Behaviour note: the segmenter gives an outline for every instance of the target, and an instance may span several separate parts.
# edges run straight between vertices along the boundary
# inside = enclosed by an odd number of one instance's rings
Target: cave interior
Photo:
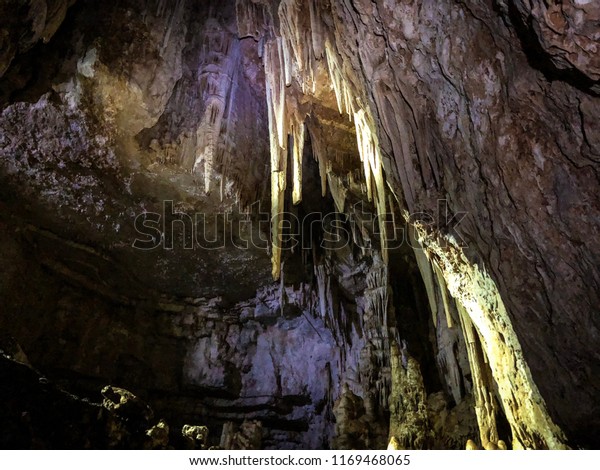
[[[0,10],[0,449],[587,449],[600,447],[600,56],[600,3],[592,0],[124,0],[100,3],[92,0],[2,0]]]

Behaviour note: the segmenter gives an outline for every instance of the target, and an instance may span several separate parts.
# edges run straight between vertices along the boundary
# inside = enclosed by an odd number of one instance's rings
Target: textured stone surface
[[[40,0],[21,1],[15,0],[5,0],[0,6],[0,51],[0,78],[6,72],[15,57],[28,51],[40,41],[49,42],[60,26],[64,19],[68,8],[77,0],[52,0],[48,1]]]

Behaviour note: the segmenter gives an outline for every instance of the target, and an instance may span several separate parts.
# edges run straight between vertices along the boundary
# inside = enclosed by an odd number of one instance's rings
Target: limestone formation
[[[475,443],[473,440],[469,439],[466,444],[466,450],[479,450],[479,448]]]
[[[209,429],[206,426],[184,425],[181,432],[183,437],[189,445],[190,449],[202,449],[206,447]]]
[[[146,449],[167,449],[169,445],[169,426],[165,421],[161,420],[154,426],[146,431],[146,435],[150,438],[150,442],[146,444]]]

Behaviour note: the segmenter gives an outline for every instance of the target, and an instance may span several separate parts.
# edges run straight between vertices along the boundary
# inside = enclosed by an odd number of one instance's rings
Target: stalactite
[[[450,310],[450,302],[448,296],[449,295],[443,275],[438,265],[434,262],[432,263],[438,282],[439,290],[440,290],[443,302],[446,319],[448,328],[453,328],[453,322]]]
[[[384,178],[379,145],[371,118],[367,117],[365,111],[361,109],[354,114],[354,118],[357,136],[358,145],[360,156],[364,166],[365,176],[367,184],[367,193],[371,201],[374,193],[379,224],[382,256],[386,264],[388,259],[387,248],[387,238],[386,219],[387,215],[386,204],[386,189]],[[375,194],[372,187],[371,179],[372,177],[375,184]]]
[[[233,97],[239,63],[239,43],[228,35],[214,19],[209,19],[205,25],[206,34],[204,38],[204,44],[203,55],[198,73],[200,80],[204,80],[206,85],[202,87],[205,95],[205,110],[196,132],[196,151],[193,167],[194,172],[204,171],[204,189],[206,193],[210,192],[212,179],[217,161],[217,152],[221,146],[222,129],[226,107],[230,111]],[[230,122],[230,115],[225,118]],[[210,48],[205,47],[210,43]]]
[[[287,86],[291,85],[293,69],[294,64],[299,71],[302,71],[304,67],[303,46],[300,35],[303,29],[300,25],[299,6],[295,0],[283,0],[280,4],[278,12],[280,27],[280,31],[283,38],[284,48],[286,52],[285,61],[286,67],[285,74]],[[292,54],[294,59],[292,62]]]
[[[336,48],[322,33],[321,19],[317,17],[317,6],[312,0],[307,3],[294,0],[284,0],[278,5],[279,31],[274,31],[274,37],[265,40],[263,57],[265,68],[271,142],[272,186],[272,216],[276,219],[277,214],[283,210],[283,191],[285,187],[285,155],[282,150],[287,147],[288,131],[291,131],[294,144],[291,154],[293,182],[293,204],[301,202],[302,170],[301,166],[304,128],[298,116],[298,103],[287,104],[286,86],[291,86],[296,69],[300,88],[305,92],[307,82],[312,82],[312,92],[315,93],[315,61],[324,56],[330,81],[333,87],[339,112],[348,114],[349,118],[354,121],[357,135],[357,144],[363,164],[368,199],[376,202],[383,260],[387,263],[386,205],[387,199],[378,140],[374,128],[373,120],[364,109],[356,109],[354,96],[342,73]],[[313,153],[319,165],[322,196],[326,196],[328,179],[330,172],[330,158],[316,132],[310,129],[313,146]],[[253,29],[248,25],[259,18],[253,6],[245,5],[238,1],[238,19],[240,32],[249,33]],[[345,191],[342,184],[329,178],[330,185],[337,186],[332,189],[338,210],[342,211],[344,207]],[[280,249],[276,246],[273,251],[273,275],[279,276]],[[301,13],[307,13],[311,30],[310,40],[301,32],[307,29],[302,23],[307,17]],[[279,237],[279,221],[274,220],[272,226],[274,241]],[[273,142],[275,136],[279,149]]]
[[[214,169],[215,157],[219,140],[225,104],[220,96],[215,96],[209,99],[207,108],[197,132],[197,138],[198,144],[196,158],[193,171],[199,172],[204,165],[204,189],[207,194],[210,190],[212,177]]]
[[[378,321],[378,324],[382,325],[384,330],[387,331],[387,317],[388,295],[387,266],[379,269],[371,269],[367,275],[367,288],[365,291],[365,296],[368,302],[368,304],[377,317]]]
[[[305,124],[298,119],[297,118],[292,128],[293,136],[293,204],[299,204],[302,199],[302,165],[305,137]]]
[[[481,348],[479,336],[472,323],[469,316],[462,306],[458,305],[458,309],[462,327],[467,343],[467,349],[472,375],[475,400],[475,409],[479,427],[481,443],[484,447],[490,443],[496,444],[499,438],[496,421],[496,417],[497,411],[494,396],[494,389],[493,380],[489,371],[489,367],[484,358],[483,352]]]
[[[325,52],[331,83],[333,87],[339,112],[342,115],[346,110],[344,106],[345,101],[343,98],[344,89],[343,80],[340,73],[335,60],[335,54],[332,50],[332,46],[328,43],[326,43]]]
[[[281,51],[283,66],[283,72],[284,82],[285,86],[290,86],[292,82],[292,62],[290,54],[290,48],[289,43],[286,39],[282,39],[280,43],[281,45]]]
[[[391,372],[390,365],[390,327],[388,318],[389,290],[387,266],[376,256],[366,278],[367,285],[364,292],[365,304],[364,321],[362,326],[372,346],[369,350],[370,357],[375,361],[377,373],[375,377],[366,378],[367,383],[372,383],[378,391],[377,395],[380,406],[386,407],[391,387],[390,376]]]
[[[236,1],[236,13],[238,33],[241,38],[251,36],[256,40],[259,40],[261,34],[266,27],[265,9],[266,7],[263,2],[241,1]]]
[[[322,22],[318,16],[317,6],[315,0],[308,0],[309,10],[311,38],[311,42],[313,53],[315,58],[321,59],[323,55],[323,42],[322,42],[324,35],[322,26]]]
[[[287,158],[286,142],[287,138],[287,121],[285,113],[285,83],[281,75],[282,65],[282,52],[281,37],[273,41],[268,41],[265,45],[264,61],[266,76],[266,90],[269,126],[271,162],[271,209],[272,221],[271,228],[273,244],[272,255],[273,275],[274,279],[278,279],[280,275],[281,251],[281,230],[283,222],[284,202],[284,193],[286,188]]]
[[[286,112],[286,101],[285,97],[286,93],[286,86],[285,77],[282,73],[285,68],[285,60],[283,48],[283,39],[279,36],[276,40],[276,57],[279,62],[277,66],[273,68],[273,73],[275,80],[273,87],[273,96],[275,105],[278,141],[281,148],[286,148],[287,130],[287,126],[288,122]]]
[[[344,213],[345,203],[346,198],[347,194],[347,189],[342,180],[331,171],[327,173],[328,178],[329,186],[331,193],[333,197],[336,208],[339,213]]]
[[[339,52],[331,28],[320,14],[324,4],[315,0],[281,0],[277,25],[271,16],[273,5],[266,1],[237,1],[239,31],[259,39],[259,50],[265,65],[271,149],[271,197],[273,250],[272,255],[274,277],[279,277],[281,262],[280,234],[281,222],[277,216],[284,210],[283,196],[286,184],[287,158],[292,158],[293,203],[300,202],[302,185],[300,120],[297,116],[298,103],[289,97],[301,93],[316,95],[331,84],[339,114],[347,113],[354,123],[363,176],[343,181],[331,172],[332,156],[324,138],[307,123],[315,158],[318,162],[323,196],[328,184],[338,210],[344,210],[346,183],[355,188],[361,187],[377,208],[383,261],[387,263],[386,209],[389,208],[395,224],[393,202],[389,199],[379,141],[378,126],[396,130],[390,137],[405,201],[396,201],[403,207],[413,208],[415,197],[412,180],[423,175],[407,173],[412,164],[404,167],[401,162],[410,162],[417,151],[423,153],[421,140],[426,135],[402,99],[409,94],[381,86],[385,79],[373,84],[373,104],[366,100],[368,90],[360,90],[347,57]],[[540,437],[547,446],[560,447],[565,440],[552,422],[531,376],[509,317],[496,288],[487,274],[479,272],[476,266],[456,255],[456,259],[441,259],[439,266],[433,266],[426,255],[417,248],[415,253],[425,284],[435,325],[450,328],[459,317],[464,335],[470,332],[472,338],[468,341],[469,359],[477,369],[473,375],[478,377],[479,413],[486,440],[496,439],[489,417],[494,405],[491,372],[496,379],[499,394],[518,445],[531,445],[533,435]],[[369,322],[386,322],[383,284],[373,280],[373,289],[366,293],[365,317],[360,319],[365,329],[370,329]],[[343,331],[343,319],[331,317],[334,308],[324,264],[315,262],[315,275],[318,281],[320,314],[324,321],[338,323]],[[369,334],[377,351],[372,352],[384,366],[387,360],[380,348],[386,348],[387,332],[372,330]],[[370,237],[361,223],[352,228],[352,237],[364,255],[370,247]],[[419,239],[429,254],[437,250],[439,259],[450,256],[432,239]],[[455,311],[454,300],[450,293],[465,310],[459,315]],[[290,130],[294,144],[292,151],[286,152]],[[380,389],[385,389],[385,379],[374,379]],[[515,397],[518,393],[526,405],[519,403]],[[465,319],[472,321],[471,327],[465,327]],[[481,392],[482,382],[487,387],[488,392]],[[410,143],[416,139],[416,150]],[[372,313],[376,321],[366,317]],[[329,79],[321,82],[324,73]]]

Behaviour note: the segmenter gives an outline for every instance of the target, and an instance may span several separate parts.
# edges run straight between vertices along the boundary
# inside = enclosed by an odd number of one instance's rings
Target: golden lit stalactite
[[[370,201],[375,195],[375,200],[379,224],[381,244],[381,250],[384,261],[386,264],[388,259],[387,248],[387,238],[386,219],[387,215],[386,204],[386,184],[384,178],[378,140],[372,123],[372,119],[367,118],[365,111],[361,109],[354,114],[359,153],[364,166],[365,178],[367,182],[367,191]],[[373,189],[373,181],[376,185]]]
[[[271,50],[265,53],[265,60],[268,60],[271,66],[270,73],[267,72],[267,77],[271,77],[271,85],[272,101],[274,106],[276,127],[279,145],[282,149],[286,148],[287,132],[287,126],[288,122],[286,112],[286,86],[285,79],[281,71],[285,69],[285,59],[284,55],[283,42],[282,38],[279,37],[275,39],[276,49],[271,47],[274,43],[268,42],[266,47]]]
[[[302,199],[302,162],[305,138],[305,124],[297,118],[292,128],[293,142],[293,160],[292,164],[293,182],[293,204],[299,204]]]
[[[349,98],[350,94],[346,87],[344,80],[336,59],[337,55],[332,45],[327,40],[325,47],[325,54],[327,61],[330,81],[334,91],[339,112],[341,115],[345,112],[350,116],[352,116],[351,100]]]
[[[290,51],[289,42],[282,38],[279,42],[280,47],[280,51],[282,59],[282,66],[284,82],[285,86],[290,86],[292,82],[292,61],[290,55]]]
[[[355,121],[357,141],[360,157],[362,162],[366,185],[366,193],[369,203],[373,200],[372,180],[369,161],[369,158],[371,151],[370,132],[362,118],[364,111],[361,111],[355,115]]]
[[[286,184],[286,163],[287,153],[283,151],[287,146],[288,132],[292,133],[293,144],[292,157],[293,191],[293,204],[301,202],[302,172],[302,154],[304,139],[304,129],[297,103],[287,103],[288,88],[296,79],[304,92],[306,83],[314,82],[315,49],[322,43],[312,36],[313,44],[305,44],[307,37],[301,35],[302,5],[295,0],[285,0],[279,5],[280,34],[265,42],[264,55],[269,111],[269,125],[271,137],[272,211],[272,238],[277,246],[282,220],[278,220],[283,208],[283,195]],[[381,157],[372,117],[363,109],[355,110],[353,93],[345,81],[339,64],[337,52],[330,42],[326,40],[324,50],[329,80],[334,91],[339,112],[348,114],[349,118],[354,120],[357,133],[357,145],[363,163],[369,201],[375,200],[379,224],[383,260],[387,263],[386,204],[387,199]],[[313,144],[313,152],[318,162],[321,181],[322,196],[326,197],[328,175],[331,165],[323,144],[314,131],[310,131]],[[273,247],[273,275],[278,278],[280,271],[281,253],[280,246]],[[313,13],[310,20],[314,29],[318,21]],[[338,197],[337,205],[343,207]],[[315,8],[311,1],[309,8]]]
[[[304,28],[299,27],[301,19],[300,12],[300,7],[296,1],[283,0],[280,4],[278,11],[278,15],[280,24],[280,30],[287,32],[283,35],[283,42],[286,53],[286,70],[285,74],[286,80],[286,85],[291,85],[292,81],[293,65],[296,65],[297,71],[302,72],[304,68],[304,62],[305,58],[303,53],[304,47],[303,40],[300,36]],[[292,64],[291,55],[293,54],[294,61]]]
[[[450,302],[448,298],[448,292],[447,287],[440,268],[435,262],[432,263],[438,282],[439,288],[441,292],[448,329],[453,327],[453,322],[450,310]]]
[[[264,59],[270,111],[270,133],[276,135],[279,149],[271,142],[272,184],[272,216],[276,219],[283,206],[282,198],[285,187],[285,161],[287,154],[281,150],[286,148],[288,133],[291,129],[294,145],[292,156],[293,192],[293,201],[296,205],[301,199],[301,151],[303,143],[303,130],[297,104],[286,104],[287,85],[291,85],[293,72],[304,90],[305,83],[313,77],[314,52],[307,43],[302,45],[300,5],[294,0],[284,0],[279,7],[280,31],[281,35],[266,41]],[[367,110],[355,107],[356,100],[342,73],[336,48],[326,39],[324,50],[329,80],[334,91],[339,112],[346,113],[355,124],[359,154],[363,162],[367,194],[369,201],[375,200],[378,219],[383,260],[387,263],[387,235],[386,231],[387,203],[386,187],[378,140],[373,118]],[[314,153],[319,165],[322,195],[326,195],[328,170],[330,166],[329,158],[314,132],[311,132]],[[280,247],[273,247],[273,275],[278,275],[281,258]],[[281,221],[273,220],[273,238],[277,241]],[[311,27],[315,27],[315,17],[311,17]],[[311,1],[309,8],[315,8]],[[314,47],[319,45],[318,40]]]
[[[280,68],[280,48],[272,42],[268,42],[265,46],[264,60],[266,75],[266,90],[270,139],[271,167],[271,209],[272,263],[272,274],[274,279],[279,279],[281,272],[281,256],[282,250],[281,241],[284,213],[284,196],[286,185],[287,161],[287,151],[284,147],[282,134],[284,126],[280,123],[284,118],[284,98],[281,93],[285,91],[281,86]]]
[[[565,435],[550,417],[545,403],[532,377],[531,372],[523,354],[522,348],[495,283],[488,273],[469,261],[453,239],[448,237],[442,240],[432,234],[428,234],[423,230],[418,233],[420,242],[429,253],[429,257],[435,259],[443,274],[449,292],[469,318],[479,335],[482,351],[487,359],[505,415],[512,430],[512,448],[538,448],[561,449],[567,448]]]
[[[493,387],[493,380],[489,375],[489,367],[484,359],[478,334],[474,328],[468,315],[460,304],[457,305],[462,328],[467,344],[467,352],[472,375],[473,389],[475,401],[475,410],[479,428],[481,443],[485,447],[492,443],[496,445],[499,439],[496,421],[496,406],[494,402]]]

